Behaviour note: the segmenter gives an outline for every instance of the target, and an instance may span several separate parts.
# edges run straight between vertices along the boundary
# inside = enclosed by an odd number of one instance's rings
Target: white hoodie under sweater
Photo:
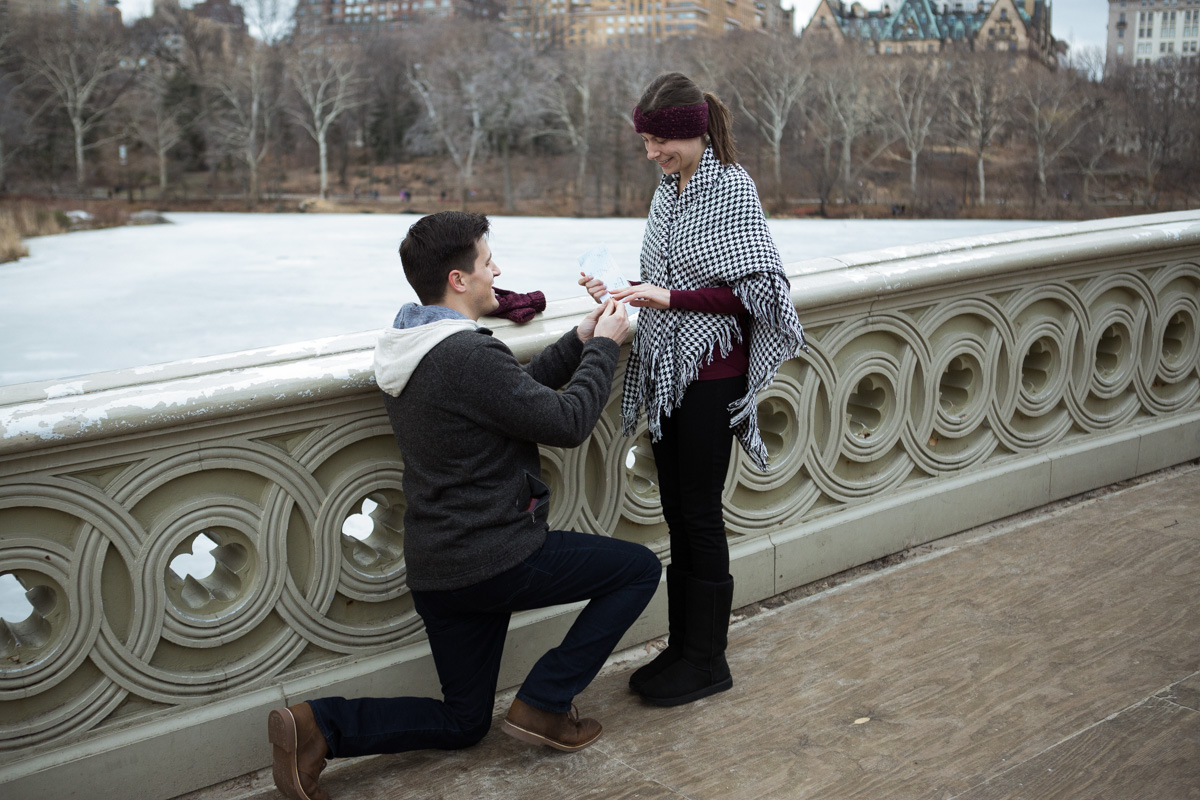
[[[464,330],[474,330],[478,327],[476,323],[466,318],[458,319],[442,319],[411,328],[399,329],[393,328],[382,331],[378,339],[374,353],[374,368],[377,386],[393,397],[398,397],[407,384],[417,366],[430,350],[449,336]]]

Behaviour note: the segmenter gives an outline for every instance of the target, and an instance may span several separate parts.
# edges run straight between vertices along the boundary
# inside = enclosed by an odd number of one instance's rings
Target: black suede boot
[[[643,682],[640,693],[645,700],[655,705],[672,706],[684,704],[732,688],[733,682],[725,656],[733,590],[733,578],[715,583],[690,577],[687,581],[685,621],[686,631],[682,657],[662,670],[658,675]]]
[[[629,679],[629,686],[634,691],[640,693],[646,681],[656,676],[669,666],[682,657],[683,645],[686,640],[686,630],[687,582],[690,578],[690,573],[671,564],[666,567],[666,576],[668,611],[668,646],[651,661],[633,672]]]

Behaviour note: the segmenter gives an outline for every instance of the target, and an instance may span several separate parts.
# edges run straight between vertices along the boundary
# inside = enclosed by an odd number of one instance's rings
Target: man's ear
[[[460,294],[465,292],[467,289],[463,276],[462,270],[452,270],[448,273],[447,280],[447,285],[449,290]]]

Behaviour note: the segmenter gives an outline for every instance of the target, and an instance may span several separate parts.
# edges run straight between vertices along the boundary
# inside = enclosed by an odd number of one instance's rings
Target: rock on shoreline
[[[170,222],[159,212],[151,210],[142,210],[130,214],[128,224],[133,225],[166,224]]]

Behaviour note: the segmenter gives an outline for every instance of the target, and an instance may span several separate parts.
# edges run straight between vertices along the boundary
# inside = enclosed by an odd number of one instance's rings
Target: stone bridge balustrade
[[[69,797],[81,794],[168,797],[266,766],[265,712],[280,703],[326,694],[433,693],[438,687],[405,582],[403,468],[370,373],[372,334],[360,335],[64,381],[0,388],[0,579],[27,591],[24,617],[0,621],[0,786],[6,797]],[[757,403],[774,470],[758,474],[739,450],[731,465],[725,500],[739,606],[889,553],[1085,490],[1200,457],[1200,212],[1186,212],[1038,229],[789,264],[794,295],[812,352],[787,363]],[[543,468],[553,492],[551,525],[621,536],[666,552],[653,458],[644,424],[629,438],[619,431],[619,377],[608,409],[588,442],[576,449],[543,448]],[[569,620],[569,609],[518,615],[501,682],[512,686]],[[569,328],[591,301],[559,301],[529,326],[496,325],[496,332],[525,359]],[[665,603],[661,595],[625,641],[633,644],[664,632]]]

